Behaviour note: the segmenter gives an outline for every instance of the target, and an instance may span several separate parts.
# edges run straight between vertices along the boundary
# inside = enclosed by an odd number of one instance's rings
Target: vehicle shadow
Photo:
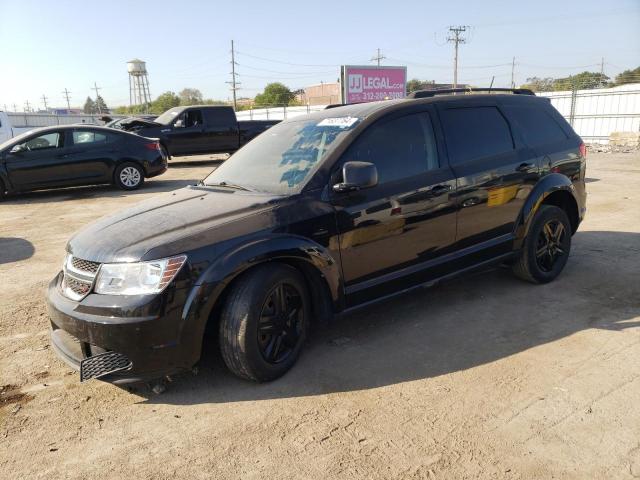
[[[34,245],[28,240],[21,238],[6,237],[4,238],[0,237],[0,265],[3,264],[11,263],[27,259],[33,256],[35,249]]]
[[[461,278],[431,289],[420,289],[342,317],[314,334],[298,363],[287,375],[271,383],[257,384],[238,379],[228,372],[215,348],[208,348],[200,364],[199,375],[180,375],[163,395],[154,396],[144,389],[137,390],[150,403],[185,405],[204,403],[235,402],[317,395],[370,389],[444,375],[480,366],[569,336],[587,329],[621,330],[640,326],[636,319],[640,314],[640,284],[635,277],[640,269],[640,234],[619,232],[577,232],[571,258],[562,276],[550,285],[533,285],[515,279],[508,268],[497,268]]]

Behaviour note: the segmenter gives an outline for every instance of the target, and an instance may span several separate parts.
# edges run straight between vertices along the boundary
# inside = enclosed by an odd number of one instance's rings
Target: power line
[[[387,58],[381,54],[380,48],[377,48],[377,55],[371,58],[370,61],[375,61],[377,62],[377,66],[380,67],[380,61]]]
[[[454,43],[454,71],[453,88],[457,88],[458,61],[458,54],[459,44],[463,44],[467,41],[461,36],[470,27],[466,26],[450,26],[449,31],[452,35],[446,38],[448,43]]]
[[[306,64],[289,62],[272,59],[257,56],[238,51],[236,52],[247,57],[265,61],[282,64],[303,67],[335,67],[335,64]]]
[[[237,90],[239,90],[237,79],[238,74],[236,73],[235,68],[237,64],[235,60],[235,55],[234,42],[235,41],[231,40],[231,63],[232,69],[231,74],[232,78],[230,82],[228,81],[225,83],[231,84],[231,88],[233,96],[233,100],[234,110],[237,110]]]
[[[95,104],[98,110],[99,115],[100,114],[102,113],[101,108],[101,106],[99,100],[99,90],[102,89],[98,87],[96,82],[94,80],[94,85],[93,89],[95,90],[96,94],[96,100]]]
[[[70,101],[69,94],[72,93],[68,91],[66,87],[62,93],[65,95],[63,96],[65,96],[68,109],[69,112],[71,110],[70,105]]]

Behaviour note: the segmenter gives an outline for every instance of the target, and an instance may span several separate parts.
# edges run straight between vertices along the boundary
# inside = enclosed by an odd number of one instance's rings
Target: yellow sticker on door
[[[518,189],[518,185],[511,185],[511,186],[492,188],[488,190],[488,195],[487,206],[492,207],[502,205],[510,201],[516,196]]]

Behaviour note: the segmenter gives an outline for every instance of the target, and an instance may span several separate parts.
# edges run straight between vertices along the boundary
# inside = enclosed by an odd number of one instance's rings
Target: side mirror
[[[351,161],[345,163],[343,166],[343,182],[334,185],[332,189],[336,192],[345,192],[354,191],[366,188],[375,187],[378,183],[378,175],[376,167],[374,164],[367,162]]]
[[[184,121],[182,119],[178,119],[174,124],[174,127],[177,128],[184,128]]]
[[[22,144],[18,144],[20,145],[15,145],[10,151],[9,153],[14,154],[19,154],[25,151],[26,151],[26,147]]]

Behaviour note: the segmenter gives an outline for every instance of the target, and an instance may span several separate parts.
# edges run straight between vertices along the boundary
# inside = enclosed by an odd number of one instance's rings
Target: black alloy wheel
[[[554,219],[545,223],[538,236],[536,247],[536,260],[540,269],[545,272],[552,272],[554,266],[562,255],[566,255],[564,248],[564,237],[567,233],[562,223],[558,220]]]
[[[262,307],[257,334],[260,352],[265,360],[272,364],[277,364],[287,360],[295,350],[302,338],[301,327],[304,323],[304,311],[302,301],[302,295],[294,285],[282,282],[272,289]]]

